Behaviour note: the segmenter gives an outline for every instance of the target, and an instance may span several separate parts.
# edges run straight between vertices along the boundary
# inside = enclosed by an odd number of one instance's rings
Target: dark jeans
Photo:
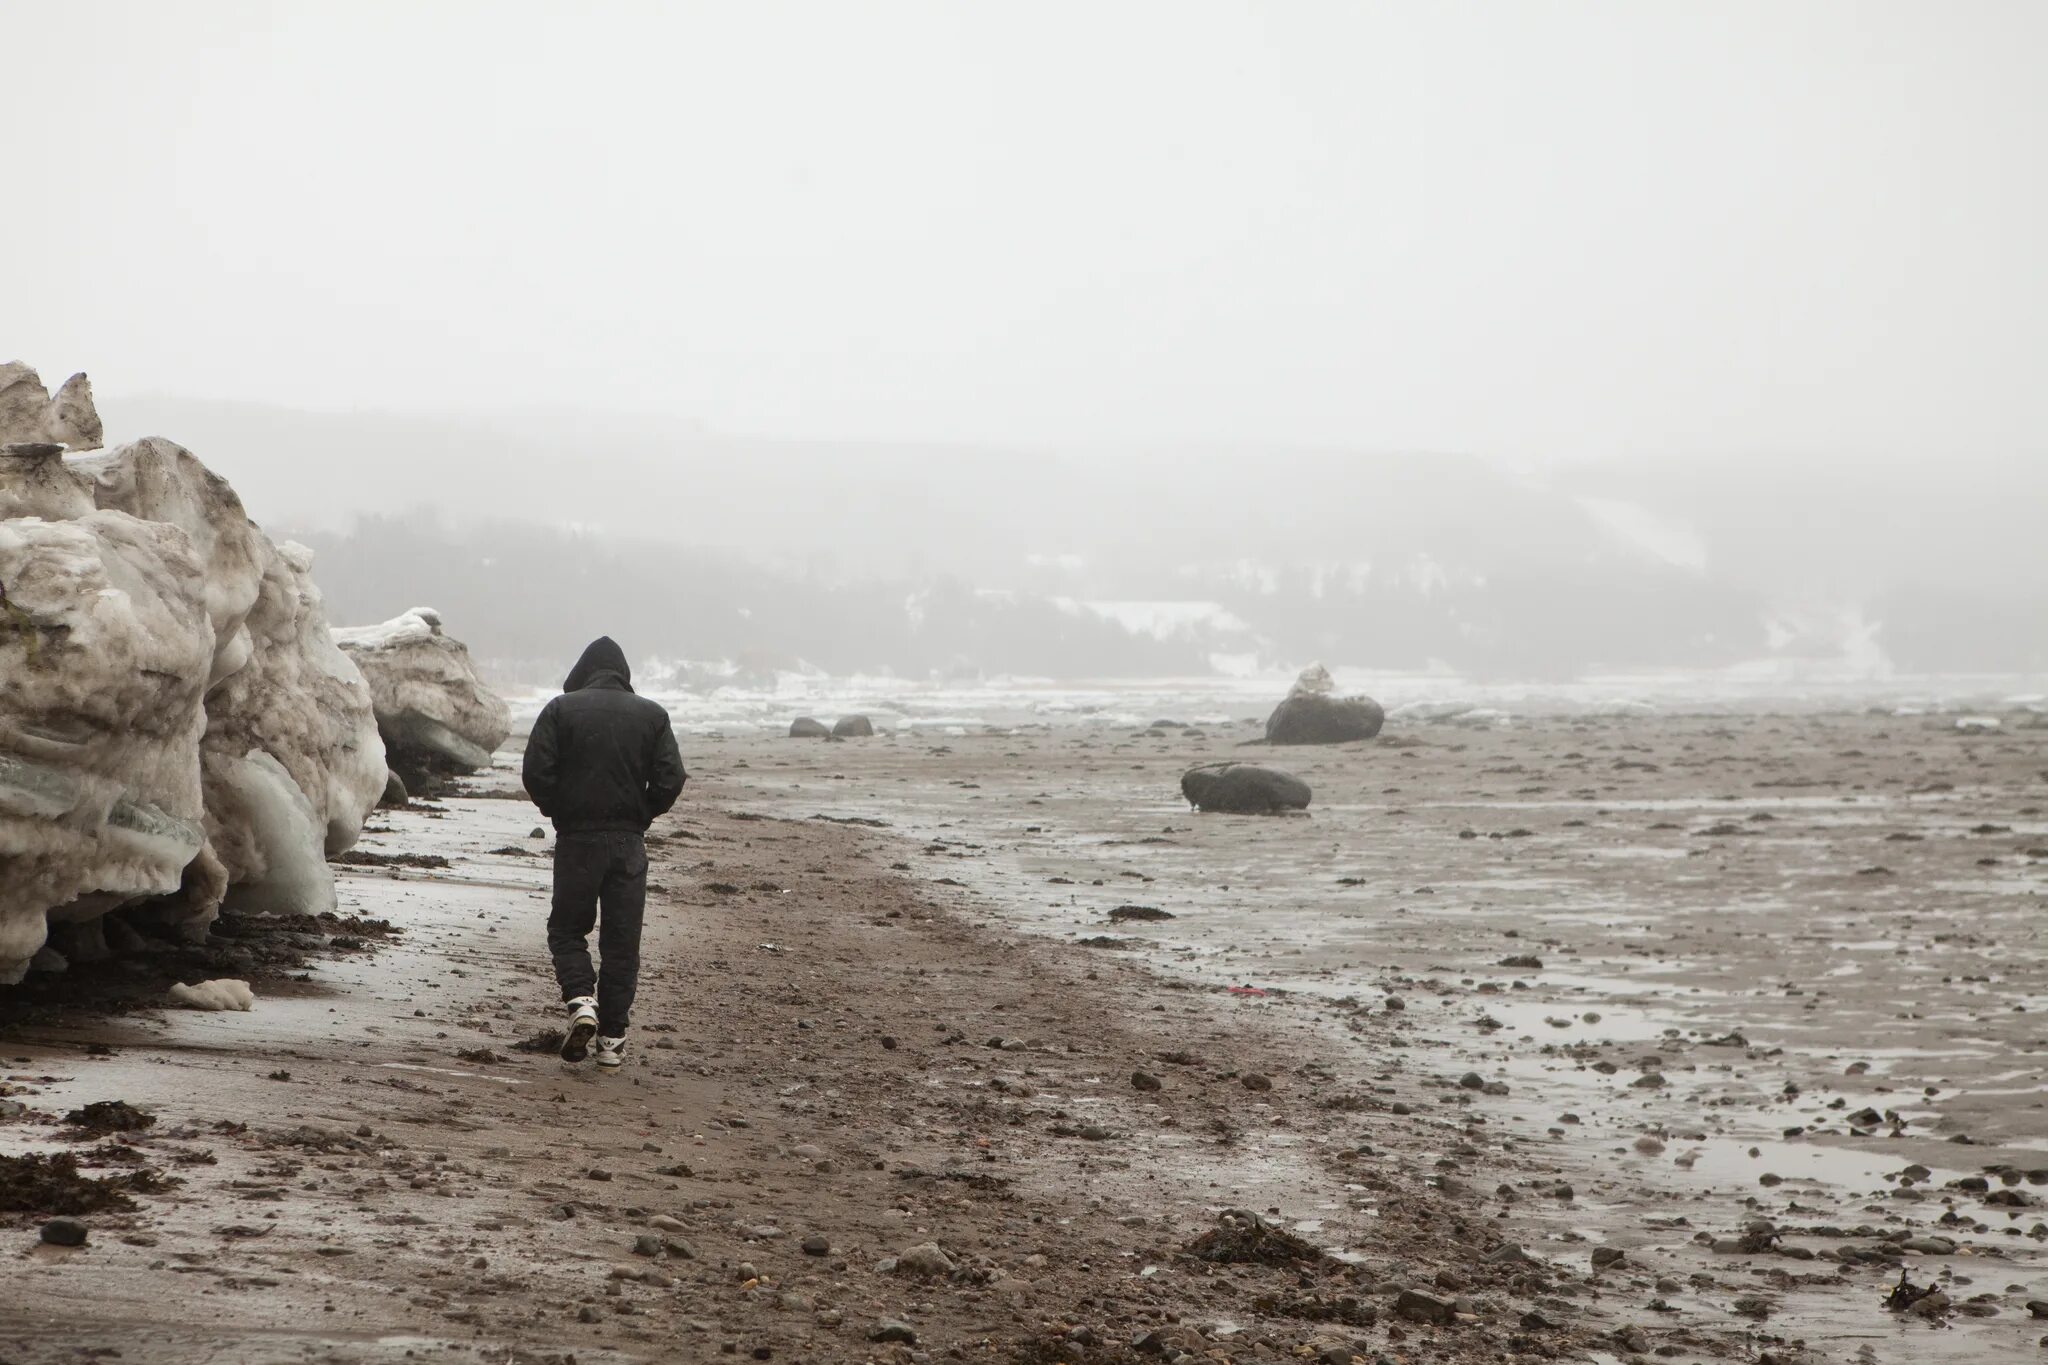
[[[552,911],[548,923],[548,942],[563,1000],[595,994],[598,1001],[598,1032],[605,1037],[624,1037],[636,992],[646,887],[647,860],[642,836],[627,831],[560,834],[554,850]],[[586,940],[594,925],[598,928],[601,970],[594,971]]]

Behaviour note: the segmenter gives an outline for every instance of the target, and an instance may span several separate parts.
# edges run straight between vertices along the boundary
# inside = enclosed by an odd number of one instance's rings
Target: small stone
[[[821,1257],[829,1254],[831,1247],[830,1240],[824,1236],[814,1235],[804,1239],[801,1244],[801,1250],[807,1255]]]
[[[40,1230],[40,1240],[46,1244],[68,1247],[84,1246],[87,1242],[88,1230],[84,1223],[68,1218],[54,1218],[43,1224]]]
[[[544,839],[546,836],[546,831],[541,827],[534,827],[530,833],[529,838],[538,839]]]
[[[1460,1088],[1472,1090],[1482,1090],[1487,1082],[1477,1072],[1468,1072],[1457,1082]]]
[[[954,1268],[954,1262],[937,1244],[928,1242],[910,1247],[895,1257],[894,1273],[930,1277],[938,1277],[950,1274]]]
[[[1440,1325],[1450,1324],[1455,1315],[1455,1308],[1450,1302],[1412,1289],[1403,1289],[1397,1297],[1394,1310],[1397,1315],[1412,1322]]]
[[[1606,1246],[1594,1247],[1591,1253],[1591,1264],[1595,1270],[1607,1269],[1620,1264],[1626,1259],[1626,1254],[1622,1249]]]
[[[646,1257],[654,1257],[660,1255],[663,1249],[663,1241],[659,1236],[652,1234],[640,1234],[635,1239],[633,1250],[634,1254]]]
[[[1274,1082],[1268,1077],[1259,1073],[1248,1073],[1241,1077],[1241,1084],[1246,1090],[1256,1092],[1267,1092],[1272,1090]]]
[[[905,1322],[895,1319],[881,1319],[869,1333],[869,1340],[880,1343],[900,1342],[906,1344],[915,1344],[918,1339],[915,1329]]]
[[[1158,1077],[1137,1069],[1131,1076],[1131,1082],[1133,1089],[1142,1092],[1156,1092],[1162,1090],[1162,1082]]]

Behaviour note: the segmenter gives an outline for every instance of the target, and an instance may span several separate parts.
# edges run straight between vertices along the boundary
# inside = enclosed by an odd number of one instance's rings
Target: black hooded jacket
[[[522,775],[529,796],[560,833],[617,831],[644,832],[652,820],[672,808],[687,778],[667,712],[661,705],[633,694],[624,652],[608,637],[601,637],[588,646],[564,682],[564,693],[550,701],[537,718],[526,747]]]

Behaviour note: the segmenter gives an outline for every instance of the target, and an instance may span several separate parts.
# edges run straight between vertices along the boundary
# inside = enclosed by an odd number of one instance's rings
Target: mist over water
[[[1908,691],[1919,677],[2002,675],[2023,692],[2048,668],[2048,542],[2034,527],[2048,500],[2048,466],[1961,454],[1940,464],[1869,461],[1852,472],[1764,460],[1515,467],[1477,455],[1189,447],[1106,456],[906,444],[886,447],[725,436],[685,426],[556,417],[493,423],[110,398],[108,419],[126,430],[183,432],[275,527],[314,546],[330,607],[341,621],[381,620],[417,603],[433,604],[507,682],[552,683],[591,633],[612,632],[641,658],[669,662],[679,691],[774,687],[777,676],[881,677],[958,686],[980,679],[1281,678],[1314,659],[1351,672],[1555,688],[1618,675],[1664,695]]]

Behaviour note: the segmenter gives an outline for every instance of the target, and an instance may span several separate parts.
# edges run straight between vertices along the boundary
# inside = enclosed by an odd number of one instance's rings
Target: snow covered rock
[[[93,402],[90,381],[84,373],[75,374],[61,385],[54,396],[45,391],[36,370],[19,362],[0,363],[0,443],[48,443],[65,445],[74,450],[94,449],[102,444],[103,428]]]
[[[1385,721],[1382,707],[1369,697],[1339,698],[1333,695],[1335,683],[1324,666],[1317,664],[1303,671],[1290,693],[1271,714],[1266,723],[1266,743],[1276,745],[1341,743],[1375,738]]]
[[[415,791],[431,776],[473,771],[490,766],[493,753],[511,731],[507,704],[485,685],[473,667],[466,646],[444,632],[440,614],[430,607],[417,607],[379,625],[336,629],[333,638],[360,668],[370,686],[377,721],[393,770]]]

